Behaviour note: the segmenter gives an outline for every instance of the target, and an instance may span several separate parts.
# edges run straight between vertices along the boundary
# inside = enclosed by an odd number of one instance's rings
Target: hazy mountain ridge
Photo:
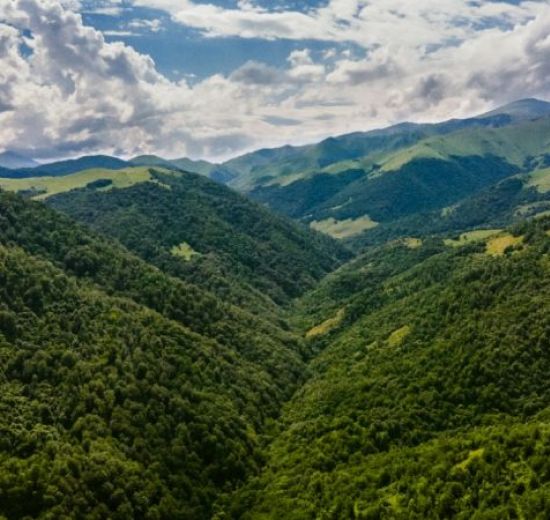
[[[0,167],[8,169],[31,168],[39,166],[39,163],[22,155],[10,151],[6,151],[0,154]]]
[[[514,102],[482,115],[465,119],[455,119],[435,124],[401,123],[387,128],[364,132],[355,132],[350,134],[329,138],[317,144],[298,147],[287,146],[279,148],[261,150],[230,160],[224,164],[240,173],[239,177],[229,183],[230,186],[247,191],[256,187],[268,184],[278,179],[284,183],[291,182],[296,173],[306,174],[321,171],[333,164],[348,160],[357,160],[379,152],[387,154],[404,147],[415,144],[421,140],[429,137],[448,134],[462,129],[473,128],[495,128],[536,118],[550,115],[550,103],[533,99],[527,99]],[[287,175],[291,177],[289,181],[282,181]]]

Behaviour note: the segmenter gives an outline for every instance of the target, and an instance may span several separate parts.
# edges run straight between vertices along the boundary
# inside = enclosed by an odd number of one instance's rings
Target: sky
[[[42,161],[104,152],[124,157],[153,153],[169,158],[188,157],[220,161],[258,148],[314,142],[326,137],[408,121],[429,122],[474,115],[520,98],[550,98],[550,0],[115,0],[0,0],[0,149],[10,149]]]

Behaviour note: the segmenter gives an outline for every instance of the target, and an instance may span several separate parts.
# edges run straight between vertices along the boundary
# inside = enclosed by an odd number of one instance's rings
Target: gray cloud
[[[274,126],[296,126],[301,124],[301,121],[294,119],[276,116],[266,116],[262,119],[267,123]]]
[[[270,86],[284,82],[285,78],[285,74],[275,68],[259,62],[253,61],[249,61],[233,72],[230,76],[230,80],[240,83],[255,85],[266,85]]]
[[[87,153],[123,151],[127,155],[153,152],[169,156],[188,155],[219,159],[255,148],[313,141],[329,135],[371,128],[406,119],[439,119],[464,116],[488,109],[493,105],[528,96],[550,97],[550,5],[546,2],[522,2],[517,5],[501,2],[464,2],[460,0],[420,0],[405,3],[399,0],[331,0],[326,6],[306,13],[261,11],[241,2],[241,9],[230,10],[186,0],[138,0],[143,4],[157,4],[185,24],[200,28],[208,35],[275,38],[274,28],[284,26],[283,34],[298,40],[311,38],[342,42],[352,41],[366,50],[360,57],[337,46],[330,54],[322,55],[303,47],[290,53],[286,65],[278,68],[252,60],[225,77],[219,73],[193,84],[171,81],[158,72],[152,59],[119,42],[106,42],[102,33],[84,25],[81,17],[66,5],[69,0],[0,0],[0,143],[3,148],[29,148],[42,158]]]

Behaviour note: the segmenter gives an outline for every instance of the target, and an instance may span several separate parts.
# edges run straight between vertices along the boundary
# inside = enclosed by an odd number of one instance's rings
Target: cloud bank
[[[325,7],[303,11],[268,10],[244,0],[234,10],[187,0],[135,0],[133,4],[167,11],[174,21],[200,31],[204,38],[289,39],[304,44],[288,55],[286,67],[276,68],[263,61],[250,61],[228,75],[216,74],[197,83],[169,80],[158,72],[151,58],[120,42],[107,42],[101,32],[84,25],[76,2],[56,0],[3,0],[0,6],[0,148],[26,150],[41,159],[98,152],[126,155],[155,152],[168,156],[223,158],[258,147],[312,141],[330,135],[370,128],[403,120],[435,120],[471,114],[521,97],[550,98],[550,5],[545,1],[512,3],[489,1],[437,0],[400,1],[396,0],[332,0]],[[312,39],[336,44],[333,50],[320,53],[307,47]],[[161,30],[160,25],[134,21],[133,29]],[[121,2],[113,1],[110,7],[119,8]],[[110,9],[104,0],[100,9]]]

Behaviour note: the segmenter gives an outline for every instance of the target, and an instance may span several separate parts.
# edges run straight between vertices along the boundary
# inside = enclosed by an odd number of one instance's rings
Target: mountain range
[[[527,98],[470,119],[430,124],[405,123],[381,130],[335,137],[314,145],[262,150],[220,164],[146,156],[129,160],[100,156],[0,169],[0,518],[194,519],[338,519],[545,518],[550,506],[550,382],[550,103]]]
[[[493,225],[513,222],[515,217],[548,210],[547,169],[550,165],[550,144],[547,137],[550,130],[550,103],[534,99],[524,99],[472,118],[432,124],[403,123],[385,129],[355,133],[327,139],[315,145],[260,150],[220,164],[184,159],[168,160],[155,156],[140,156],[129,161],[103,156],[93,156],[0,173],[3,178],[25,178],[20,182],[0,181],[5,188],[34,185],[39,191],[41,182],[37,178],[63,176],[93,169],[112,170],[153,166],[199,173],[243,193],[278,213],[300,221],[315,229],[352,244],[369,242],[375,237],[388,238],[400,233],[397,229],[416,229],[420,220],[425,231],[461,231],[482,223],[472,218],[471,208],[477,197],[491,197],[491,193],[506,193],[508,203],[499,205],[490,216],[483,205],[485,224]]]

